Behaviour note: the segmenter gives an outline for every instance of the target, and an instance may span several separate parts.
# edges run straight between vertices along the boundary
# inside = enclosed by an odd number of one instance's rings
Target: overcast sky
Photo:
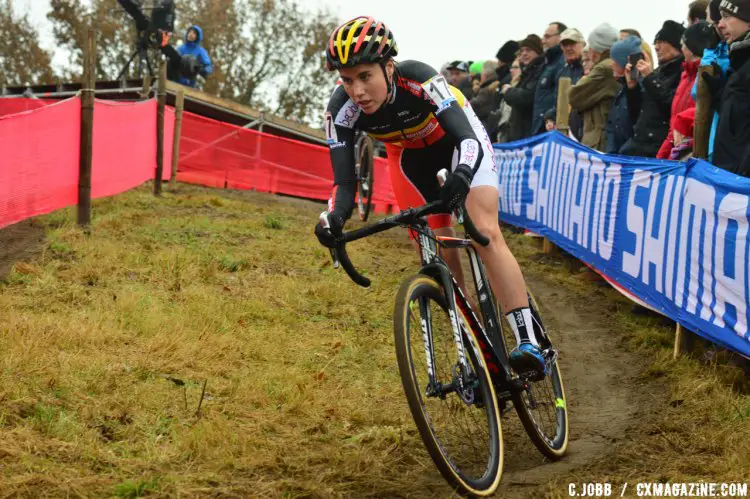
[[[418,59],[437,68],[448,60],[482,60],[493,58],[498,48],[508,39],[523,39],[527,33],[541,34],[549,22],[558,20],[581,30],[586,37],[599,23],[608,22],[617,29],[632,28],[639,30],[650,44],[664,20],[672,19],[682,23],[686,19],[689,0],[580,0],[576,1],[556,0],[482,0],[470,2],[452,2],[436,0],[410,2],[405,0],[299,0],[302,4],[311,8],[328,6],[344,21],[362,14],[368,14],[385,21],[394,33],[400,49],[399,59]],[[49,0],[12,0],[21,11],[30,13],[32,19],[43,27],[43,44],[47,49],[53,46],[51,30],[45,16],[49,9]],[[65,63],[58,55],[56,64]],[[114,7],[117,0],[111,0]]]

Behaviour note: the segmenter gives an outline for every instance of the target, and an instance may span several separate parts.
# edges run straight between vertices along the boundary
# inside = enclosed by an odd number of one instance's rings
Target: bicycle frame
[[[418,243],[420,247],[422,266],[419,272],[437,280],[441,283],[445,293],[458,356],[458,364],[468,373],[469,367],[465,352],[465,342],[471,337],[463,328],[468,327],[472,329],[479,343],[477,353],[482,355],[490,373],[493,384],[507,394],[508,389],[523,388],[524,384],[513,380],[503,339],[501,335],[499,321],[490,286],[480,258],[468,239],[439,238],[433,235],[429,229],[419,231]],[[444,248],[465,248],[469,257],[474,285],[478,295],[480,309],[485,323],[479,320],[446,263],[439,255],[437,249],[438,244]],[[424,303],[420,303],[420,311],[424,319],[421,325],[425,343],[425,351],[431,387],[434,393],[439,384],[435,378],[433,365],[435,365],[433,341],[429,311]],[[458,309],[470,324],[459,323],[457,311]]]

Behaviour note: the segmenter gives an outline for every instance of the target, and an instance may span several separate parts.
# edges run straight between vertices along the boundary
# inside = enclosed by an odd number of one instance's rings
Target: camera
[[[174,0],[155,0],[147,2],[142,0],[118,0],[118,2],[128,14],[135,21],[137,33],[136,50],[121,71],[117,78],[118,80],[126,73],[128,68],[135,57],[139,57],[139,71],[143,71],[145,64],[150,74],[154,75],[149,59],[148,50],[160,50],[171,60],[175,60],[179,64],[179,54],[170,46],[164,47],[162,42],[163,34],[174,32],[175,8]],[[151,16],[147,16],[145,12],[149,12]]]
[[[629,57],[629,61],[632,66],[631,71],[631,80],[637,80],[639,73],[636,66],[639,61],[645,59],[642,53],[631,55]]]

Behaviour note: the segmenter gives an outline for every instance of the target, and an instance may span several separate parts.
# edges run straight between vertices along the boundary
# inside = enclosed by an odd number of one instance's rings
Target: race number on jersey
[[[433,102],[438,106],[439,110],[446,108],[453,102],[457,100],[452,93],[444,76],[440,75],[437,75],[422,83],[422,87]]]

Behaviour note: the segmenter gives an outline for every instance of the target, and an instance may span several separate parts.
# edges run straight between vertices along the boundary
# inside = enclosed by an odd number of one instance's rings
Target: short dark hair
[[[550,25],[556,25],[559,33],[561,33],[568,29],[568,28],[564,23],[556,21],[557,22],[551,22]]]
[[[642,37],[638,30],[632,29],[621,29],[620,32],[623,32],[628,34],[628,35],[637,37],[641,39],[642,39]]]
[[[694,20],[706,20],[707,16],[706,12],[708,7],[709,1],[707,0],[696,0],[689,4],[689,9],[688,18],[691,22]]]

